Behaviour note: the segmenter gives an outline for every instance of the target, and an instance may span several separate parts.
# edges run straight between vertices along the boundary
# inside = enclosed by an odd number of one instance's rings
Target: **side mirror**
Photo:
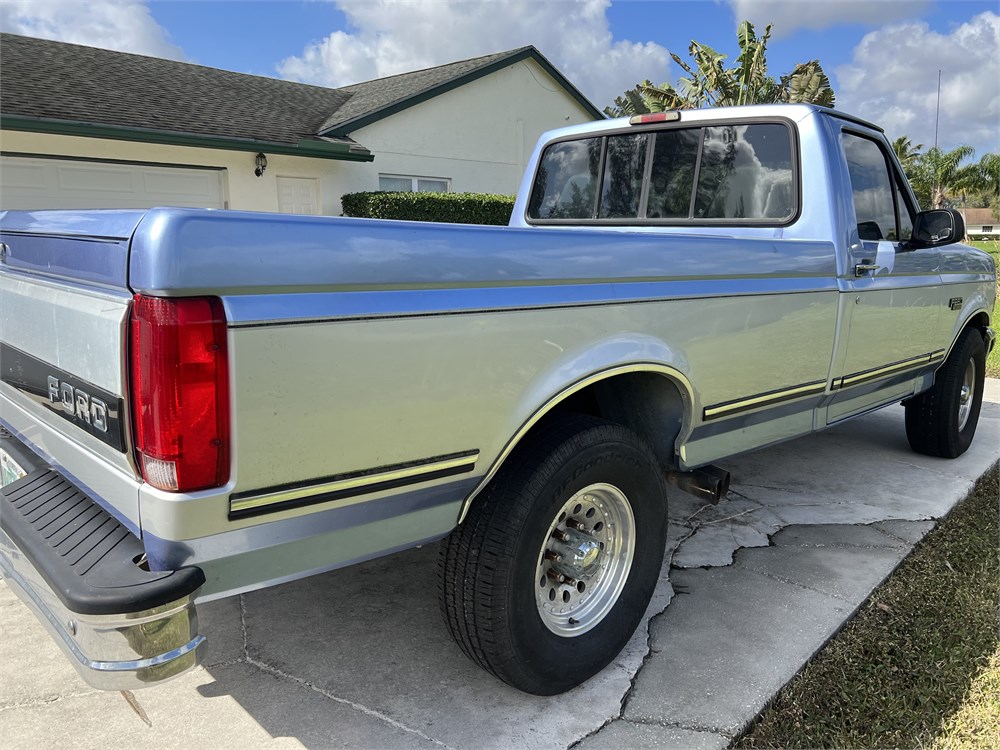
[[[941,246],[957,242],[965,237],[965,226],[963,216],[955,209],[937,209],[919,212],[914,219],[911,238],[903,245],[908,250]]]
[[[867,221],[858,223],[859,239],[865,241],[878,241],[884,239],[879,224],[874,221]]]

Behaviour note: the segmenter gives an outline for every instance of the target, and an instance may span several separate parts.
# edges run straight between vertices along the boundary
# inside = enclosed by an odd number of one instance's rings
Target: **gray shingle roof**
[[[221,70],[188,63],[14,35],[0,33],[0,117],[78,123],[248,141],[292,147],[304,142],[368,153],[349,138],[351,131],[525,58],[533,58],[597,119],[603,115],[533,47],[525,47],[334,89]]]
[[[350,98],[350,94],[332,89],[231,72],[193,64],[3,33],[0,37],[0,114],[26,117],[74,121],[297,145],[301,138],[314,137],[325,120]]]

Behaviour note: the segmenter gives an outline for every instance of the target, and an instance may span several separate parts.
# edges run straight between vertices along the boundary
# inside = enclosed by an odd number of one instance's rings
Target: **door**
[[[935,350],[940,315],[939,256],[935,249],[908,250],[903,242],[910,237],[915,210],[883,142],[846,128],[841,134],[842,152],[849,178],[854,218],[846,277],[841,279],[841,320],[849,321],[846,341],[832,385],[837,393],[827,413],[830,422],[912,393],[914,379],[932,369],[943,358],[943,351]]]
[[[316,178],[290,177],[277,176],[277,186],[279,211],[283,213],[313,215],[318,214],[318,187]]]
[[[16,156],[3,155],[0,159],[0,209],[28,209],[149,208],[159,206],[225,208],[224,189],[225,169],[154,165],[131,162]]]

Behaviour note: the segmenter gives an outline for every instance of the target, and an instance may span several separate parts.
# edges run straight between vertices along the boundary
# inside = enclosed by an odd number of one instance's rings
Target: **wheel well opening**
[[[986,327],[989,327],[990,322],[988,314],[982,310],[980,312],[971,317],[965,327],[973,327],[979,329],[984,335]]]
[[[529,434],[552,421],[571,413],[589,415],[626,426],[642,437],[650,446],[664,468],[676,467],[676,441],[684,422],[685,412],[685,401],[681,388],[667,376],[652,372],[636,372],[613,376],[589,385],[561,401],[530,429]]]

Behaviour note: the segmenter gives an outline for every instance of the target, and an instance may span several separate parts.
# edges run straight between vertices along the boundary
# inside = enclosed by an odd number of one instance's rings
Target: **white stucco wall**
[[[593,117],[533,60],[524,60],[353,132],[351,136],[374,152],[376,157],[372,164],[344,164],[335,177],[336,188],[342,193],[378,189],[378,174],[394,174],[449,178],[452,192],[486,192],[508,194],[516,192],[526,164],[540,135],[550,129],[590,121]]]
[[[260,179],[254,175],[254,153],[44,134],[5,130],[0,133],[0,150],[9,153],[132,161],[177,166],[205,166],[225,169],[224,183],[228,208],[244,210],[278,211],[277,177],[317,177],[321,212],[328,215],[340,215],[340,197],[343,193],[378,189],[379,173],[449,178],[452,191],[514,193],[534,145],[542,131],[590,120],[591,116],[532,60],[524,60],[353,132],[352,137],[375,153],[375,162],[356,162],[267,154],[267,170]]]

